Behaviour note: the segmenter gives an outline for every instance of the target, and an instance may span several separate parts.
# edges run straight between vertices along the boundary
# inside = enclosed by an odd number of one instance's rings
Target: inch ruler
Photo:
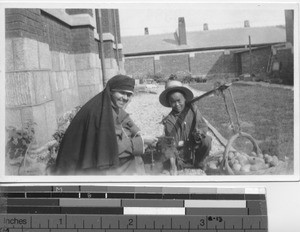
[[[147,187],[113,186],[44,186],[10,186],[1,185],[0,190],[0,232],[173,232],[268,232],[266,193],[264,188],[217,188]]]

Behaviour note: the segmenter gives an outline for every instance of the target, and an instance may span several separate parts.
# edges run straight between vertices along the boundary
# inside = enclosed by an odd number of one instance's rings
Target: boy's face
[[[175,93],[171,93],[168,98],[169,99],[169,103],[173,110],[174,111],[177,113],[180,113],[185,107],[186,100],[184,95],[180,92],[173,92]]]

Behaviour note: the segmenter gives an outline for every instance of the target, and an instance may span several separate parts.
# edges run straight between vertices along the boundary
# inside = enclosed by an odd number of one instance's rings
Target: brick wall
[[[93,28],[89,27],[77,27],[72,29],[72,52],[75,53],[79,54],[80,53],[98,53],[98,45],[94,38],[94,33]]]
[[[54,17],[48,14],[44,13],[42,18],[41,16],[41,18],[44,25],[44,29],[46,34],[45,39],[46,37],[45,43],[46,41],[49,45],[51,51],[56,51],[65,52],[67,53],[72,51],[72,32],[70,27],[66,24],[61,21],[56,20]]]
[[[189,58],[188,54],[181,54],[183,55],[164,56],[160,56],[159,62],[161,67],[156,70],[159,72],[161,72],[165,74],[170,74],[174,73],[174,74],[180,71],[187,72],[189,72]]]
[[[149,74],[154,74],[154,58],[152,57],[142,57],[140,58],[126,58],[125,65],[125,69],[127,74],[131,74],[134,78],[143,77],[143,76],[146,77],[148,73]]]
[[[266,48],[252,50],[251,56],[252,70],[252,74],[256,74],[255,75],[262,73],[265,73],[267,68],[268,62],[271,52],[270,47],[268,47]],[[249,52],[245,52],[241,54],[242,73],[244,74],[247,73],[251,73],[250,66],[250,54]]]
[[[45,29],[44,27],[40,9],[5,9],[5,32],[6,38],[17,37],[24,37],[37,40],[38,41],[42,42],[46,42]]]
[[[194,76],[214,77],[215,76],[235,76],[236,72],[236,67],[234,54],[229,52],[221,51],[213,51],[209,52],[194,52],[182,54],[159,55],[146,57],[125,57],[125,69],[127,74],[134,76],[138,76],[150,74],[161,73],[167,77],[171,74],[175,74],[180,73],[184,75],[188,75],[189,73]]]
[[[6,66],[6,126],[12,125],[21,127],[30,119],[37,123],[36,134],[38,144],[42,144],[51,139],[54,132],[57,128],[57,118],[67,111],[72,109],[76,106],[84,103],[103,89],[103,83],[101,66],[98,51],[98,45],[94,37],[94,28],[90,25],[71,26],[57,16],[54,17],[49,11],[38,9],[6,9],[5,13],[6,19],[6,38],[5,42],[6,52],[5,62]],[[118,72],[118,67],[115,60],[112,56],[106,63],[107,70],[110,77]],[[82,11],[69,9],[68,13],[71,15],[86,13],[91,15],[92,10],[87,10]],[[114,53],[113,48],[106,50],[107,54]]]
[[[120,26],[120,22],[119,11],[115,10],[115,25],[117,33],[117,37],[118,43],[121,43],[121,39]]]
[[[288,48],[286,49],[277,50],[276,57],[276,58],[281,64],[280,70],[279,73],[279,77],[282,79],[283,83],[293,85],[294,81],[294,64],[293,59],[294,57],[291,48],[289,50]]]
[[[120,28],[119,15],[118,10],[114,9],[100,9],[101,18],[102,32],[107,36],[103,40],[104,44],[103,45],[105,56],[105,62],[107,71],[106,72],[106,76],[105,83],[113,76],[119,73],[125,73],[123,61],[123,55],[119,45],[121,42]]]
[[[235,75],[235,68],[234,55],[228,51],[220,50],[222,51],[213,51],[201,52],[195,53],[195,54],[194,58],[191,58],[191,68],[193,75],[200,76],[211,77],[218,76]]]
[[[92,16],[93,16],[93,10],[91,9],[66,9],[66,13],[68,13],[70,15],[84,14],[88,14]]]
[[[109,10],[101,9],[101,15],[102,27],[102,31],[105,33],[109,33],[114,34],[113,19],[112,21],[113,17],[113,9],[107,9]]]
[[[58,20],[51,15],[39,9],[6,9],[5,13],[6,15],[6,38],[25,37],[49,44],[51,51],[56,51],[76,53],[92,52],[97,53],[98,49],[94,36],[93,28],[88,26],[72,27],[62,21]]]

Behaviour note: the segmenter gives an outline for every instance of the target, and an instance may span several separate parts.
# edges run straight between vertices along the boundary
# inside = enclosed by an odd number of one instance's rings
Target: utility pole
[[[101,22],[101,18],[100,16],[101,12],[97,9],[95,10],[96,14],[96,22],[97,32],[99,36],[98,50],[99,54],[99,58],[101,63],[102,75],[103,87],[105,87],[106,83],[106,75],[105,60],[103,44],[103,35]]]
[[[251,41],[251,37],[249,34],[249,59],[250,73],[251,77],[252,75],[252,54]]]
[[[112,10],[113,16],[114,29],[115,35],[115,43],[116,55],[116,59],[119,72],[120,70],[119,58],[118,43],[119,43],[118,38],[117,24],[116,15],[116,9],[114,9]]]

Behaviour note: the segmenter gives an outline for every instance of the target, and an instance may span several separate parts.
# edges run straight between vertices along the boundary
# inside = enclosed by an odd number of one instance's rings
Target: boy
[[[194,97],[192,92],[188,88],[183,86],[181,82],[172,79],[171,81],[167,82],[165,90],[160,94],[159,99],[160,102],[163,106],[172,108],[172,111],[163,120],[165,135],[174,137],[179,153],[179,160],[178,164],[183,167],[192,165],[196,168],[203,168],[203,159],[208,156],[211,148],[211,143],[212,139],[207,134],[208,128],[198,109],[195,105],[189,103]]]

